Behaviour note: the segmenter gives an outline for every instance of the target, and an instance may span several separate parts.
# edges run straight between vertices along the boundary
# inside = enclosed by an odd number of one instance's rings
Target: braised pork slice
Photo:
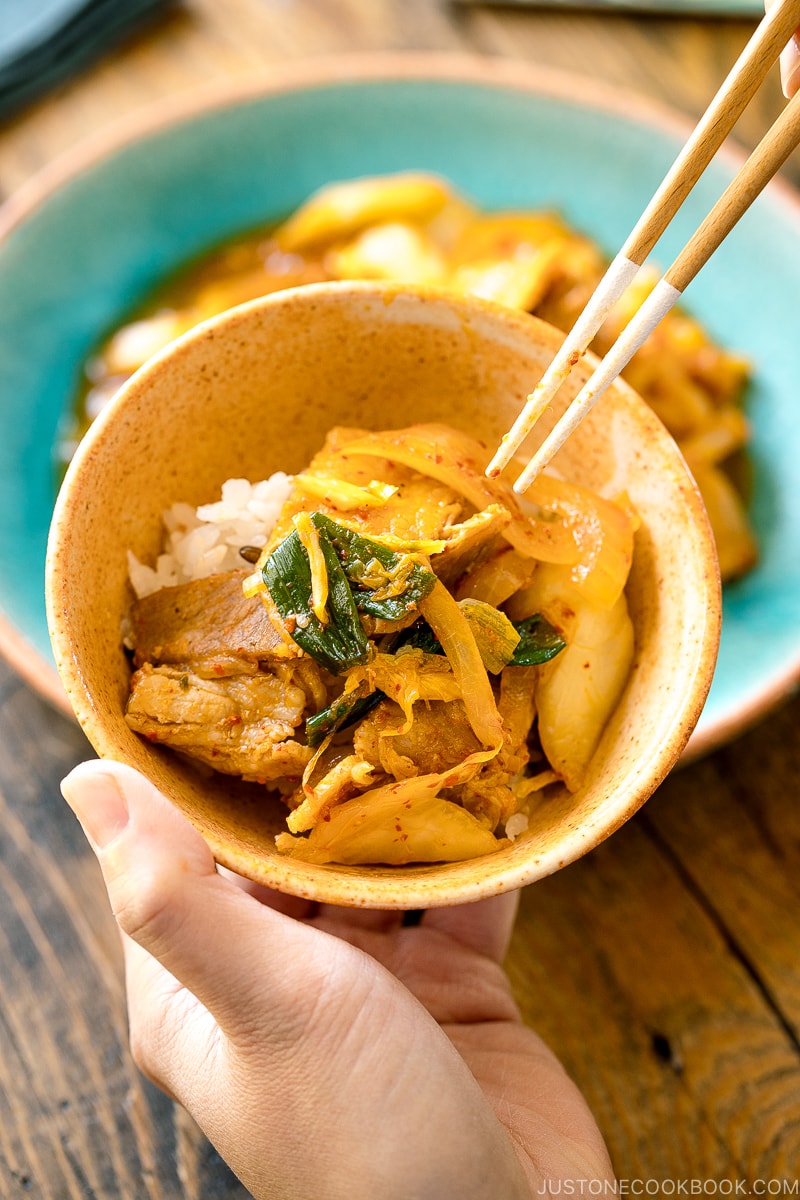
[[[241,585],[248,572],[242,570],[215,575],[185,584],[161,589],[135,602],[131,609],[135,664],[188,664],[196,675],[210,678],[257,671],[260,661],[297,657],[298,646],[275,625],[259,597],[246,598]]]
[[[222,679],[205,679],[184,669],[146,664],[132,676],[126,719],[132,729],[150,740],[177,749],[223,773],[241,776],[249,781],[266,782],[284,778],[297,780],[314,751],[292,739],[302,719],[306,701],[303,689],[272,674],[262,672],[253,676],[234,676]]]
[[[468,755],[480,749],[480,744],[469,724],[463,702],[459,700],[419,702],[414,705],[414,720],[409,730],[403,733],[393,733],[404,725],[403,711],[394,701],[386,700],[378,704],[359,726],[354,737],[354,751],[361,758],[399,778],[411,775],[443,772],[463,761]]]

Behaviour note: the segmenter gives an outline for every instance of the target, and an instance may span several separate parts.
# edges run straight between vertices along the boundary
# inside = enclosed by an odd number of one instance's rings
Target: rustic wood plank
[[[484,52],[517,58],[585,76],[653,99],[695,121],[700,116],[744,47],[755,26],[755,21],[717,20],[711,24],[699,21],[652,17],[646,21],[621,14],[590,14],[556,10],[524,11],[475,8],[465,17],[464,33]],[[732,140],[749,151],[753,148],[784,106],[777,66],[738,122]],[[800,183],[800,163],[796,154],[780,173],[791,182]]]
[[[248,1195],[188,1117],[136,1072],[128,1052],[120,947],[97,865],[58,789],[58,780],[90,750],[76,725],[50,710],[0,664],[0,1076],[0,1195],[52,1200],[123,1196],[154,1200],[211,1200]]]
[[[455,51],[471,48],[451,18],[446,0],[405,0],[401,6],[382,0],[298,0],[291,4],[267,4],[260,0],[185,0],[179,9],[159,24],[156,36],[141,36],[129,42],[0,127],[0,197],[9,195],[37,170],[90,135],[147,104],[227,79],[238,80],[265,76],[273,65],[298,59],[355,52],[416,50]]]
[[[797,932],[800,927],[800,820],[796,792],[800,769],[800,748],[796,736],[800,705],[796,700],[734,744],[685,773],[679,772],[667,781],[656,802],[647,809],[646,822],[680,866],[702,904],[713,914],[783,1021],[800,1046],[800,957],[797,952]]]
[[[509,967],[526,1020],[542,1033],[582,1088],[600,1122],[620,1176],[670,1180],[688,1174],[715,1180],[795,1179],[800,1156],[800,1049],[797,1038],[798,965],[796,952],[799,904],[800,855],[794,799],[799,753],[786,754],[788,735],[800,714],[797,702],[738,744],[673,775],[634,821],[586,859],[525,892]],[[759,820],[743,811],[743,796],[758,806],[757,747],[776,746],[759,786],[766,797],[782,791],[791,836],[783,837],[782,813],[769,812],[770,835],[759,835]],[[733,783],[744,763],[747,783]]]

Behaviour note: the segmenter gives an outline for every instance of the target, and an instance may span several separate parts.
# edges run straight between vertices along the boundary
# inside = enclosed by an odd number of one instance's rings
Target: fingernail
[[[80,822],[87,836],[96,849],[102,850],[127,826],[129,818],[129,810],[124,796],[115,778],[94,763],[75,768],[61,783],[62,794]]]

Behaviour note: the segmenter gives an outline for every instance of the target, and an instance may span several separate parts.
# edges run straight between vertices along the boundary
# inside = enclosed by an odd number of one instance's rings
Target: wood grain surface
[[[508,966],[526,1020],[543,1034],[583,1090],[605,1134],[620,1179],[675,1195],[679,1181],[703,1180],[706,1194],[773,1194],[783,1180],[792,1195],[800,1173],[800,741],[800,701],[794,700],[736,743],[672,775],[636,819],[588,857],[525,892]],[[247,1195],[189,1118],[139,1075],[128,1056],[121,955],[96,864],[59,792],[58,781],[89,749],[77,727],[43,703],[5,666],[0,665],[0,1197],[196,1200]],[[9,195],[33,173],[88,135],[146,103],[216,80],[262,76],[283,61],[349,51],[402,50],[468,51],[556,66],[629,88],[697,117],[747,40],[753,23],[456,6],[441,0],[190,0],[94,67],[0,126],[0,195]],[[739,123],[737,138],[752,147],[784,103],[774,76]],[[800,183],[797,155],[783,174]]]

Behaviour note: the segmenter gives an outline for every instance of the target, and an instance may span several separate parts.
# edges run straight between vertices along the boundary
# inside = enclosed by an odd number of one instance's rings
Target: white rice
[[[525,831],[528,826],[529,818],[525,813],[518,812],[511,815],[505,823],[505,834],[512,842]]]
[[[128,550],[129,579],[137,597],[142,598],[164,587],[173,586],[204,578],[216,573],[244,567],[245,563],[239,554],[239,548],[247,545],[261,548],[265,543],[291,490],[293,478],[279,471],[268,479],[255,483],[242,479],[230,479],[222,485],[221,500],[194,508],[185,503],[176,503],[162,515],[166,534],[163,549],[154,566],[143,564]]]

